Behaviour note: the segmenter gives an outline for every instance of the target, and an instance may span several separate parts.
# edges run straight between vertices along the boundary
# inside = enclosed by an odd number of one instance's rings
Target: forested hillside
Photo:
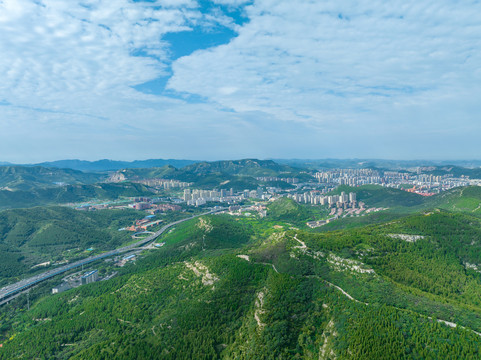
[[[294,200],[283,197],[269,204],[267,208],[270,219],[280,221],[291,221],[298,224],[303,224],[307,221],[315,220],[314,219],[313,211],[312,213],[307,206],[303,206],[294,201]]]
[[[481,187],[477,186],[469,186],[471,187],[456,188],[435,196],[428,200],[428,202],[432,207],[437,206],[447,210],[459,212],[464,212],[477,215],[481,215]]]
[[[133,183],[121,183],[117,184],[109,183],[102,183],[93,185],[71,185],[55,187],[34,189],[28,191],[16,190],[18,191],[0,190],[0,209],[19,208],[48,205],[72,203],[85,201],[94,199],[113,200],[123,197],[148,196],[153,194],[147,187],[141,184]]]
[[[118,171],[117,174],[122,174],[125,179],[133,181],[146,178],[155,178],[174,179],[192,183],[199,188],[224,188],[228,189],[232,188],[237,191],[241,191],[245,189],[256,189],[259,185],[266,186],[279,186],[282,188],[289,188],[293,187],[285,182],[258,181],[255,177],[278,177],[282,178],[295,177],[299,179],[312,179],[312,176],[301,169],[278,164],[270,160],[244,159],[246,160],[206,162],[201,162],[188,165],[182,168],[176,168],[170,165],[161,167],[147,168],[140,169],[136,168],[123,169]]]
[[[271,160],[243,159],[245,160],[214,161],[216,162],[201,162],[186,166],[183,170],[186,172],[190,172],[199,175],[206,175],[214,173],[218,174],[235,175],[260,176],[277,176],[283,173],[296,173],[300,170],[286,165],[281,165]]]
[[[410,193],[402,190],[391,188],[382,187],[377,185],[365,185],[357,188],[345,186],[340,186],[333,193],[338,194],[342,191],[349,192],[356,192],[358,196],[358,201],[364,201],[368,206],[375,207],[383,207],[410,208],[423,206],[426,202],[426,198],[420,195],[414,193]]]
[[[415,193],[410,193],[402,190],[374,185],[366,185],[358,187],[351,187],[343,185],[337,188],[332,194],[339,194],[343,191],[347,193],[354,192],[357,194],[357,200],[364,202],[367,206],[374,207],[388,207],[397,212],[403,213],[416,212],[420,210],[439,208],[459,212],[465,212],[481,214],[481,187],[477,186],[471,186],[456,188],[428,197],[419,195]]]
[[[140,216],[138,212],[131,210],[91,212],[80,212],[64,207],[37,208],[0,211],[0,286],[7,284],[18,278],[45,268],[34,268],[35,265],[46,262],[52,263],[84,257],[90,255],[86,250],[90,248],[96,253],[100,251],[111,250],[131,240],[129,233],[117,231],[119,228],[129,225]]]
[[[81,171],[69,169],[48,168],[39,166],[30,167],[28,166],[0,166],[0,189],[4,188],[8,190],[29,190],[39,188],[51,187],[62,184],[91,184],[107,178],[105,174],[86,173]]]
[[[481,331],[481,276],[477,269],[481,266],[481,221],[476,217],[441,210],[413,215],[383,224],[348,230],[318,234],[297,230],[282,220],[231,217],[225,215],[205,216],[179,225],[162,237],[165,246],[148,254],[135,266],[123,268],[117,278],[71,290],[63,294],[38,300],[29,311],[3,316],[1,359],[31,358],[86,359],[406,359],[480,359],[480,336],[472,330]],[[455,329],[438,319],[458,324]]]

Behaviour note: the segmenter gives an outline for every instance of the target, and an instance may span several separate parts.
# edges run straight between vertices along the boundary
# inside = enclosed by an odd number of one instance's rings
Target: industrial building
[[[83,285],[95,282],[98,280],[98,272],[97,270],[93,270],[84,274],[81,278],[81,281],[82,285]]]

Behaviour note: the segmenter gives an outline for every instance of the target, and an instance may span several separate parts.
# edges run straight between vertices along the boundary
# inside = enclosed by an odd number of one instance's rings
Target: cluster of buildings
[[[147,231],[150,227],[151,227],[155,226],[163,222],[163,220],[154,220],[152,219],[156,216],[152,215],[149,215],[142,219],[135,221],[135,223],[129,227],[120,230],[134,231],[133,232]]]
[[[446,175],[438,176],[430,174],[413,174],[405,176],[402,180],[394,173],[388,178],[385,186],[395,188],[401,189],[427,196],[433,195],[453,188],[471,185],[475,185],[476,183],[466,178],[455,178],[450,175]]]
[[[254,211],[258,213],[261,218],[266,217],[267,215],[267,210],[266,206],[258,204],[257,205],[253,205],[246,208],[239,205],[233,205],[229,206],[228,211],[229,215],[242,215],[242,210],[250,211]],[[245,215],[249,216],[252,214],[247,212],[246,211]]]
[[[75,288],[102,280],[108,280],[117,274],[117,272],[114,272],[109,275],[100,278],[98,270],[94,269],[95,270],[90,270],[84,273],[82,272],[71,274],[62,279],[62,283],[52,288],[52,294],[56,294],[64,292],[73,288]],[[135,261],[137,256],[136,254],[127,254],[129,255],[120,256],[115,258],[116,264],[114,264],[118,266],[123,267],[126,263]],[[111,262],[113,259],[105,259],[106,262]]]
[[[399,171],[384,171],[372,169],[335,169],[317,172],[315,176],[319,183],[323,185],[327,188],[329,187],[333,188],[339,185],[346,185],[355,187],[369,184],[373,184],[407,190],[424,195],[432,195],[436,193],[456,187],[474,185],[473,180],[470,180],[465,177],[455,178],[451,175],[440,175],[426,174],[421,171],[433,169],[416,168],[414,169]]]
[[[182,209],[182,207],[178,205],[174,204],[152,204],[150,210],[147,212],[151,212],[149,213],[153,214],[170,211],[181,211]]]
[[[125,266],[129,261],[135,261],[136,259],[136,254],[132,254],[124,256],[121,260],[117,262],[117,265],[121,267]]]
[[[271,177],[256,177],[256,180],[266,182],[278,182],[280,181],[285,182],[291,184],[296,184],[300,181],[296,178],[294,178],[288,177],[290,178]]]
[[[290,194],[287,197],[291,198],[297,202],[315,205],[326,205],[330,207],[345,208],[350,207],[355,208],[357,204],[356,193],[352,192],[348,194],[342,191],[340,195],[324,195],[317,191],[313,191],[309,192]]]
[[[98,277],[98,272],[97,270],[93,270],[86,273],[82,276],[81,277],[81,284],[84,285],[92,283],[98,281],[99,275]]]
[[[181,189],[186,188],[192,185],[192,183],[184,182],[176,180],[156,179],[144,179],[140,180],[137,180],[132,182],[143,184],[150,187],[165,189],[167,190],[172,189]]]
[[[382,178],[380,174],[377,170],[367,169],[334,169],[332,170],[318,172],[314,175],[316,179],[318,179],[319,183],[323,183],[327,185],[334,185],[332,186],[342,185],[357,186],[369,184],[382,184]]]
[[[217,202],[236,203],[250,198],[253,199],[265,199],[267,195],[265,194],[263,189],[259,187],[257,190],[246,190],[239,192],[234,193],[233,189],[228,190],[224,189],[216,190],[187,189],[184,190],[183,199],[187,205],[196,206],[200,206],[205,204],[208,202]]]
[[[91,211],[107,209],[124,209],[129,208],[139,210],[146,210],[152,214],[169,211],[179,211],[183,209],[178,205],[170,203],[170,198],[160,198],[139,197],[107,202],[98,204],[90,203],[78,205],[79,204],[67,204],[80,211]],[[160,201],[169,203],[159,203]]]
[[[153,215],[154,214],[169,211],[179,211],[182,209],[179,205],[167,203],[158,204],[159,199],[154,199],[143,197],[139,198],[132,198],[133,202],[128,205],[128,207],[138,210],[146,210]]]
[[[332,208],[328,218],[323,220],[319,220],[307,222],[306,225],[312,228],[316,228],[327,224],[331,222],[340,218],[351,217],[355,216],[357,217],[362,216],[381,211],[387,210],[387,208],[367,208],[369,209],[364,208],[364,205],[361,201],[359,204],[359,208],[350,208],[346,209],[340,208]]]
[[[56,294],[61,293],[70,289],[95,282],[99,280],[98,270],[92,270],[87,272],[82,275],[75,274],[68,277],[64,279],[64,282],[57,286],[52,289],[52,294]]]

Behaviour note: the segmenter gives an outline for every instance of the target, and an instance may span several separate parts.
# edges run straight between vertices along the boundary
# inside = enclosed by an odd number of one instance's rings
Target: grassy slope
[[[380,187],[375,185],[367,185],[356,188],[345,186],[341,186],[332,193],[349,192],[356,192],[358,201],[363,201],[370,207],[388,207],[389,210],[360,217],[344,218],[328,224],[314,231],[325,232],[334,230],[354,228],[372,224],[376,224],[396,219],[410,214],[414,214],[421,211],[431,211],[435,209],[442,209],[455,212],[466,213],[477,216],[481,215],[481,187],[474,186],[461,188],[456,188],[431,197],[425,197],[400,190]]]
[[[412,193],[397,189],[383,187],[375,185],[364,185],[366,186],[356,187],[340,186],[334,193],[338,194],[342,191],[349,192],[356,192],[358,201],[363,201],[369,206],[391,207],[402,212],[415,212],[424,209],[432,209],[437,207],[449,210],[462,212],[467,211],[475,211],[479,212],[479,206],[481,202],[481,187],[473,186],[452,189],[430,197],[425,197]]]
[[[477,215],[481,215],[481,187],[471,186],[472,187],[457,188],[448,192],[442,193],[428,200],[428,202],[432,207],[436,206],[440,208],[452,211],[471,213]]]
[[[306,221],[315,220],[315,215],[310,207],[301,205],[294,201],[294,200],[282,197],[273,202],[268,205],[267,210],[268,215],[269,219],[279,221],[288,221],[300,225],[305,225]]]
[[[416,209],[422,207],[426,200],[423,196],[397,189],[383,187],[375,185],[366,185],[358,187],[342,186],[337,188],[332,194],[340,194],[341,190],[347,193],[352,192],[357,192],[357,201],[365,202],[368,207],[393,207],[397,209],[403,209],[408,210],[411,208]]]

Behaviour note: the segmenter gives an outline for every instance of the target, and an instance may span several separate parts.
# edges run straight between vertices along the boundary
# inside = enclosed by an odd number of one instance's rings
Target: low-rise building
[[[68,290],[72,288],[68,283],[63,283],[53,288],[52,289],[52,294],[62,293],[63,292]]]

